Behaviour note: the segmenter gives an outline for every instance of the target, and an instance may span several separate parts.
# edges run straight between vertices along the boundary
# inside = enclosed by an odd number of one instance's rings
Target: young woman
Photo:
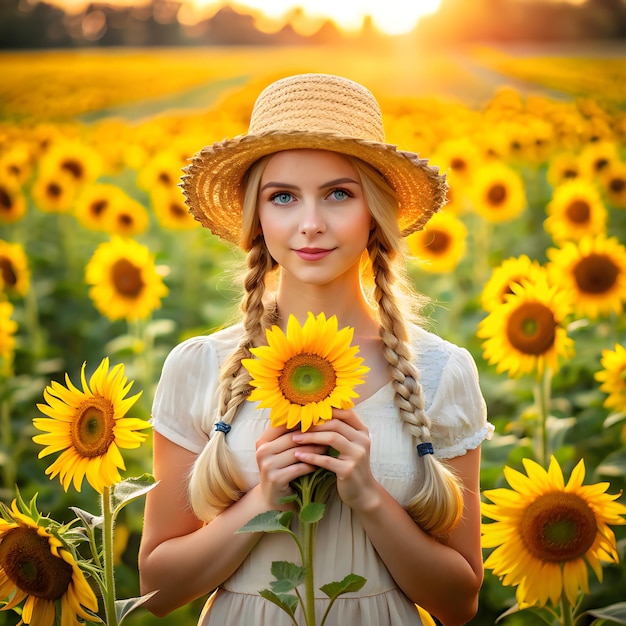
[[[285,78],[268,86],[256,101],[248,134],[206,147],[192,159],[182,183],[191,213],[210,231],[248,251],[240,323],[210,335],[193,338],[174,348],[165,363],[154,403],[154,473],[159,485],[147,497],[140,561],[142,593],[157,591],[146,606],[160,616],[212,592],[198,624],[289,626],[289,616],[257,593],[269,585],[272,560],[298,561],[292,541],[281,534],[234,534],[255,515],[279,507],[293,480],[322,467],[337,473],[336,491],[318,528],[315,565],[321,585],[354,572],[368,579],[361,591],[339,597],[325,622],[329,625],[392,626],[422,624],[415,603],[449,626],[464,624],[475,614],[483,573],[480,542],[479,483],[480,443],[491,434],[474,362],[468,352],[421,328],[415,309],[420,300],[404,274],[403,236],[420,229],[444,202],[446,181],[424,160],[385,143],[379,104],[367,89],[344,78],[309,73]],[[354,329],[354,341],[369,370],[353,410],[333,410],[333,418],[304,432],[270,427],[269,412],[246,400],[252,387],[241,359],[251,357],[250,347],[266,344],[265,330],[275,324],[284,329],[290,314],[303,323],[309,313],[323,313]],[[329,601],[320,593],[318,615]],[[337,457],[325,454],[330,446],[339,452]]]

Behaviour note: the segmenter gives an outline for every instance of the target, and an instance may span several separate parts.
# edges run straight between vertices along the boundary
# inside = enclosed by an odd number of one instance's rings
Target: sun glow
[[[277,30],[288,22],[299,32],[305,34],[315,30],[325,21],[331,19],[342,31],[355,32],[360,30],[366,17],[369,16],[376,28],[390,36],[410,32],[422,16],[436,12],[442,0],[361,0],[357,2],[339,2],[335,0],[252,0],[244,0],[237,2],[230,2],[222,0],[189,0],[203,14],[216,12],[226,5],[238,10],[252,11],[256,13],[258,28],[269,31]]]

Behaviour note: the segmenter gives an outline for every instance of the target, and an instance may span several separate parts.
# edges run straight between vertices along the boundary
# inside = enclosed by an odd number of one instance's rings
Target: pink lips
[[[332,249],[312,248],[300,248],[293,251],[302,259],[308,261],[317,261],[322,259],[329,255],[332,251]]]

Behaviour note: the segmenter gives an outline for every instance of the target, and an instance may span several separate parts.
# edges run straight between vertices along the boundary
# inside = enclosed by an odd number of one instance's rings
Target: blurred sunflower
[[[14,244],[0,240],[0,292],[4,291],[8,295],[26,296],[30,287],[30,274],[28,264],[28,258],[22,244]]]
[[[15,346],[15,335],[18,329],[18,325],[16,321],[12,319],[14,308],[12,304],[8,302],[0,302],[0,360],[2,363],[2,367],[0,367],[0,373],[6,375],[10,374],[13,361]]]
[[[519,257],[506,259],[494,269],[490,277],[485,284],[481,293],[481,306],[485,311],[490,312],[506,301],[506,296],[513,293],[511,285],[520,283],[525,279],[533,283],[548,277],[546,270],[537,260],[531,260],[526,254]]]
[[[605,349],[602,351],[601,364],[603,369],[595,374],[595,379],[601,383],[600,390],[609,395],[604,402],[604,406],[622,413],[626,413],[626,348],[619,344],[615,344],[614,350]]]
[[[332,418],[332,407],[346,409],[353,406],[352,398],[359,397],[353,388],[364,382],[362,378],[370,369],[362,365],[364,359],[356,357],[359,347],[351,345],[354,329],[347,326],[338,331],[338,323],[335,315],[327,319],[322,312],[317,317],[310,313],[302,327],[293,315],[289,316],[286,333],[277,325],[266,331],[268,345],[249,349],[256,358],[242,359],[242,364],[251,375],[250,385],[254,388],[248,397],[249,401],[259,401],[259,408],[271,408],[270,419],[273,426],[285,425],[290,429],[300,425],[301,431],[306,431],[312,426]]]
[[[600,196],[594,184],[584,179],[578,179],[564,183],[555,189],[552,198],[546,207],[547,217],[544,222],[544,228],[556,243],[562,243],[569,240],[577,241],[586,235],[597,235],[605,233],[608,214]]]
[[[474,211],[490,222],[500,222],[512,220],[520,215],[526,207],[526,201],[524,184],[519,174],[511,168],[501,162],[496,162],[483,166],[477,171],[469,193],[473,203]]]
[[[86,281],[91,287],[89,294],[99,312],[112,320],[124,319],[131,320],[147,319],[155,309],[160,307],[162,298],[167,295],[168,290],[156,269],[153,258],[148,248],[130,239],[123,239],[116,236],[110,241],[99,245],[86,267]]]
[[[178,187],[157,189],[150,195],[152,207],[155,215],[161,227],[165,229],[178,230],[188,230],[196,228],[200,225],[189,212],[188,207],[185,205],[184,198]]]
[[[31,151],[27,143],[23,142],[17,142],[11,147],[0,155],[0,179],[4,181],[12,182],[18,186],[23,185],[29,178],[32,172],[32,160]]]
[[[581,177],[581,166],[577,155],[571,152],[562,152],[550,158],[546,175],[548,181],[554,189],[565,182]]]
[[[39,458],[61,451],[61,455],[45,470],[52,480],[58,474],[65,491],[72,482],[77,492],[81,490],[83,478],[99,493],[121,480],[119,469],[126,469],[119,449],[138,448],[147,436],[136,431],[151,427],[149,422],[135,418],[125,418],[126,413],[141,396],[141,392],[125,398],[134,381],[127,382],[123,364],[118,364],[109,370],[109,358],[104,358],[87,383],[85,373],[86,363],[81,368],[82,391],[73,385],[68,374],[64,375],[67,388],[54,381],[44,390],[44,398],[47,404],[37,404],[38,409],[49,418],[33,418],[34,427],[45,433],[33,436],[34,443],[46,446],[39,454]]]
[[[584,237],[578,242],[567,242],[560,248],[552,248],[547,251],[549,261],[547,268],[552,281],[571,293],[577,315],[594,319],[613,312],[619,315],[622,311],[626,302],[626,249],[616,238],[600,235],[595,237]]]
[[[450,171],[460,184],[467,184],[471,182],[478,163],[482,162],[483,155],[480,147],[468,138],[460,138],[456,139],[447,139],[440,144],[437,151],[436,156],[433,156],[432,162],[437,164],[443,172]]]
[[[592,180],[601,176],[612,165],[620,160],[619,151],[615,142],[607,140],[586,144],[582,150],[579,157],[581,168],[587,178]]]
[[[67,175],[79,186],[96,180],[102,172],[102,159],[96,150],[86,143],[77,140],[61,139],[53,142],[41,158],[39,166],[43,173],[52,177],[59,175]]]
[[[104,183],[96,183],[84,187],[76,200],[74,208],[74,215],[85,228],[96,231],[104,231],[105,216],[112,205],[116,204],[119,197],[123,192],[120,188],[115,185]]]
[[[60,172],[49,174],[40,173],[34,182],[31,191],[32,198],[37,208],[45,212],[54,213],[64,213],[69,212],[78,190],[78,186],[75,180],[68,173]]]
[[[622,162],[615,162],[600,176],[600,183],[604,192],[607,202],[612,206],[618,208],[626,208],[626,163]]]
[[[170,189],[176,186],[180,180],[182,172],[182,167],[186,165],[186,162],[182,160],[179,154],[173,151],[160,151],[149,159],[138,172],[137,177],[137,183],[138,187],[150,193],[160,188]]]
[[[33,626],[53,626],[57,623],[55,619],[55,602],[61,601],[62,626],[72,626],[79,623],[79,619],[91,622],[94,618],[86,609],[94,613],[99,609],[97,599],[70,551],[66,548],[61,540],[28,515],[20,511],[14,499],[10,510],[3,506],[3,515],[0,519],[0,599],[8,599],[0,610],[10,610],[25,600],[19,624],[29,624]]]
[[[25,216],[27,208],[26,199],[22,190],[18,184],[8,180],[4,180],[0,178],[0,223],[6,224],[17,222]]]
[[[425,271],[435,273],[452,272],[465,254],[466,246],[467,229],[462,221],[453,214],[446,212],[435,213],[423,229],[410,235],[406,239],[410,253],[419,261],[419,267]]]
[[[535,371],[538,377],[542,375],[547,366],[556,373],[560,357],[568,357],[572,355],[574,342],[567,334],[564,322],[571,310],[571,303],[567,294],[548,282],[546,278],[538,276],[533,283],[525,279],[518,283],[509,283],[512,293],[506,296],[504,304],[497,305],[479,324],[477,336],[484,339],[483,348],[483,355],[490,365],[495,364],[498,374],[508,370],[509,376],[514,377]]]
[[[485,561],[484,566],[502,579],[504,585],[517,586],[516,597],[520,608],[531,606],[543,606],[549,601],[556,606],[564,593],[572,606],[576,603],[579,592],[589,593],[587,564],[593,569],[598,579],[602,580],[602,561],[614,563],[619,561],[614,534],[609,525],[625,525],[626,507],[614,501],[620,496],[605,493],[610,483],[600,483],[584,487],[585,469],[583,460],[578,461],[566,485],[559,463],[552,457],[547,471],[536,462],[526,458],[522,459],[526,475],[507,466],[504,467],[504,476],[512,489],[501,488],[483,491],[484,495],[491,503],[483,502],[480,507],[484,516],[496,521],[482,524],[482,546],[494,549]]]
[[[104,218],[104,227],[107,232],[111,234],[127,237],[131,237],[143,233],[148,229],[150,222],[150,218],[148,212],[144,206],[126,194],[122,192],[115,203],[110,206]]]

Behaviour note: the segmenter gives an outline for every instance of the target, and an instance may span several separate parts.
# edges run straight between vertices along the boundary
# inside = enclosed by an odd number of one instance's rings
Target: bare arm
[[[358,516],[370,540],[400,588],[411,600],[437,617],[447,626],[458,626],[470,620],[477,610],[478,596],[483,577],[482,557],[480,543],[479,448],[449,462],[450,466],[457,472],[464,486],[464,511],[462,520],[446,539],[439,541],[421,530],[403,508],[372,476],[369,461],[369,432],[352,411],[334,411],[335,419],[302,435],[296,435],[296,441],[330,445],[340,452],[339,458],[296,452],[296,457],[337,472],[339,495]]]

